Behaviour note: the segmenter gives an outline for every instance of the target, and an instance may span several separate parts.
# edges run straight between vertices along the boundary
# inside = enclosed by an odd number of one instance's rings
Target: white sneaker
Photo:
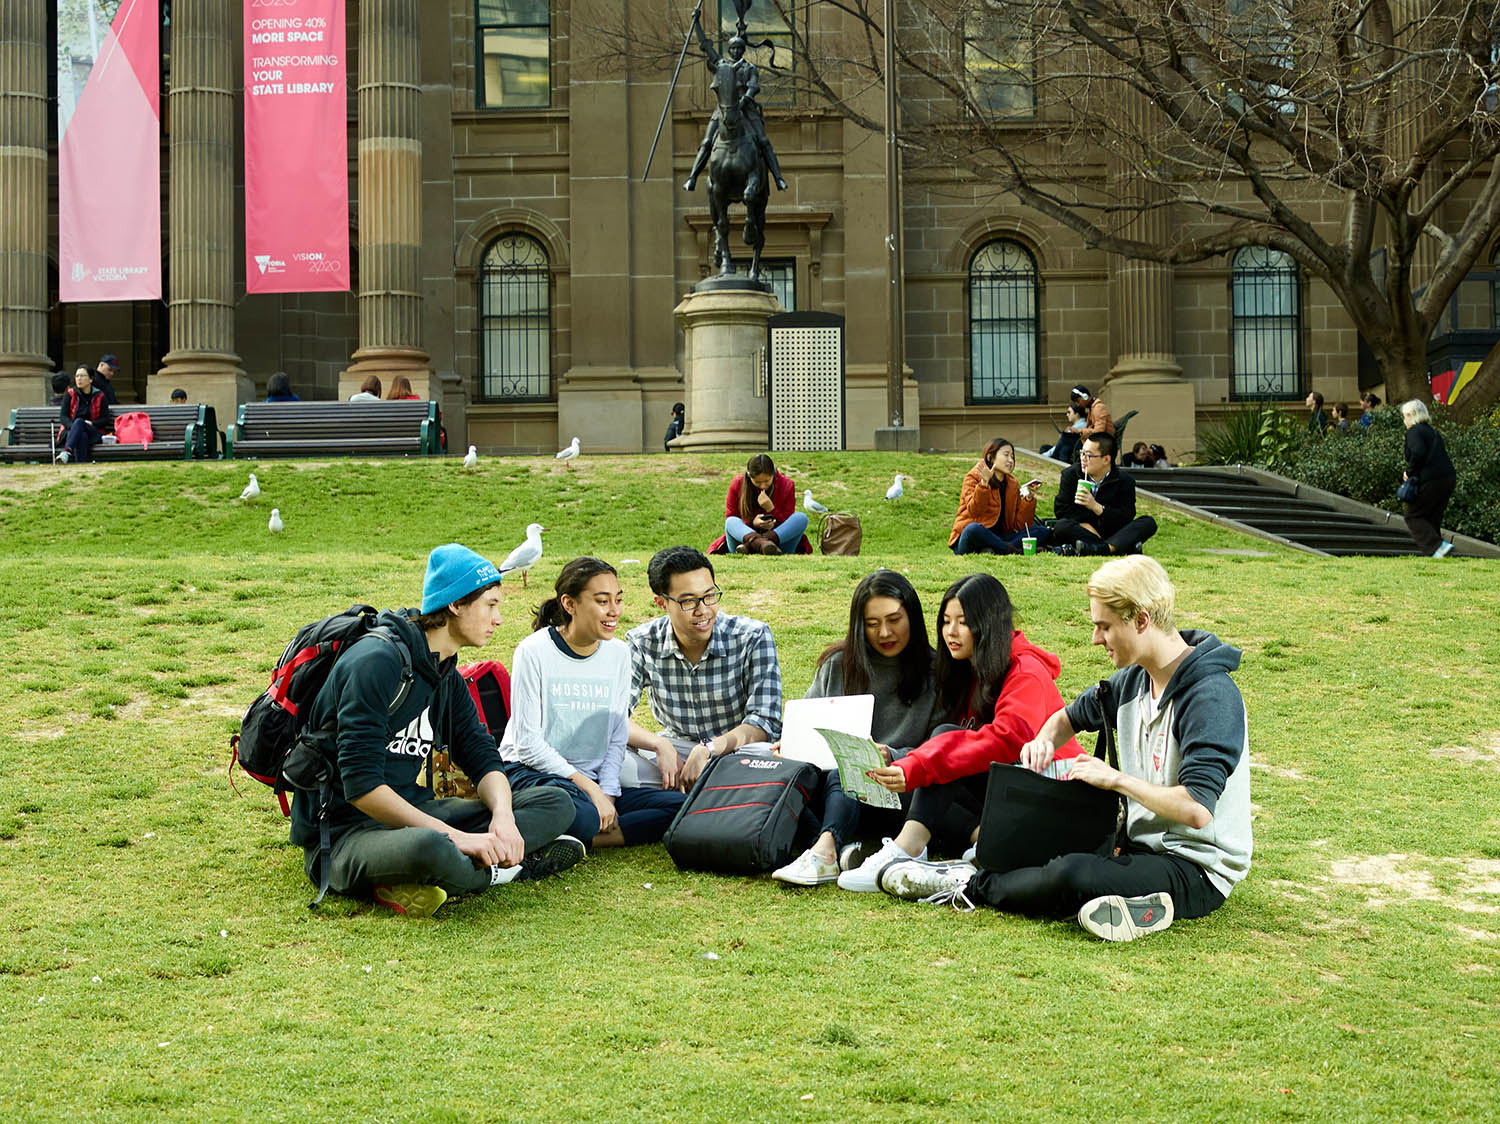
[[[836,862],[832,863],[825,860],[811,848],[805,851],[792,862],[772,872],[772,878],[791,884],[802,886],[814,886],[833,881],[839,877],[840,871]]]
[[[977,843],[970,845],[963,853],[961,857],[961,861],[972,864],[977,863]]]
[[[854,842],[845,845],[839,852],[839,871],[847,871],[857,866],[863,859],[866,848],[866,844],[859,842]]]
[[[883,868],[893,862],[912,859],[925,860],[928,849],[924,847],[918,856],[908,855],[892,838],[885,838],[880,849],[868,857],[857,867],[839,874],[837,881],[840,888],[856,892],[879,892],[878,875]]]
[[[1449,541],[1444,541],[1433,553],[1432,557],[1437,558],[1441,558],[1447,556],[1453,549],[1454,544]]]
[[[1108,895],[1095,898],[1084,905],[1078,913],[1078,921],[1085,930],[1105,941],[1118,942],[1132,941],[1146,935],[1164,930],[1171,925],[1174,915],[1173,901],[1169,893],[1159,892],[1148,895],[1135,897]]]
[[[64,449],[56,455],[56,463],[66,464],[70,462],[71,458],[71,451]]]
[[[964,892],[970,879],[978,870],[971,862],[927,862],[912,860],[891,862],[879,873],[878,880],[880,889],[903,900],[923,901],[932,904],[952,904],[956,909],[972,911],[974,907]]]

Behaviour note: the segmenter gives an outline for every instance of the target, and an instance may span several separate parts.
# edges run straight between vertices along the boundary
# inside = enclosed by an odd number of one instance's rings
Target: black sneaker
[[[1118,942],[1131,941],[1152,933],[1163,931],[1171,925],[1174,913],[1171,895],[1165,891],[1137,897],[1124,897],[1120,895],[1108,895],[1095,898],[1084,905],[1078,913],[1078,921],[1085,930],[1105,941]]]
[[[583,843],[574,837],[564,834],[545,844],[525,856],[520,864],[521,872],[516,880],[539,880],[559,873],[575,865],[585,857],[586,849]]]

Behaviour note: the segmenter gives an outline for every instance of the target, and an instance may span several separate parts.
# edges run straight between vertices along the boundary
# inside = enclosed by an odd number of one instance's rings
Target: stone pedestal
[[[420,398],[429,399],[439,394],[438,379],[426,362],[414,363],[402,356],[382,353],[367,364],[362,361],[339,373],[337,397],[341,402],[359,391],[362,383],[367,376],[374,373],[382,382],[381,398],[388,394],[395,375],[405,375],[411,384],[413,392]]]
[[[766,450],[768,443],[768,405],[762,373],[767,320],[780,309],[774,295],[753,290],[722,290],[688,294],[673,312],[684,335],[686,430],[674,445],[687,452]]]
[[[167,368],[151,377],[148,383],[147,403],[153,405],[169,405],[172,390],[180,387],[186,391],[188,403],[209,405],[214,409],[218,429],[225,430],[236,421],[238,405],[256,398],[254,383],[244,372],[237,369],[226,369],[221,356],[211,353],[200,356],[196,364],[191,353],[173,352]]]
[[[590,453],[638,453],[643,449],[641,391],[633,370],[627,367],[575,366],[566,373],[558,387],[557,396],[557,422],[560,448],[577,435],[583,449]]]
[[[1122,360],[1113,370],[1103,396],[1116,422],[1132,409],[1139,412],[1129,422],[1120,455],[1124,454],[1137,440],[1162,445],[1173,463],[1196,447],[1196,398],[1193,386],[1181,377],[1181,369],[1174,364],[1143,360],[1139,361]]]

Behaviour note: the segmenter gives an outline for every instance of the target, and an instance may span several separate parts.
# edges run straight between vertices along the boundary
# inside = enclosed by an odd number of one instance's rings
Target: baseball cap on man
[[[107,366],[112,370],[117,370],[119,366],[117,357],[113,353],[108,353],[103,355],[99,361],[99,365]]]
[[[494,564],[468,548],[456,543],[448,543],[435,548],[430,553],[424,580],[421,613],[430,613],[502,580],[502,576]]]

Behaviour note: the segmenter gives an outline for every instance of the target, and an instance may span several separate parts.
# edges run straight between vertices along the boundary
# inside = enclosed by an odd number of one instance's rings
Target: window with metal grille
[[[551,336],[549,262],[542,244],[525,234],[513,233],[500,236],[485,252],[480,275],[480,325],[482,348],[481,397],[487,400],[546,400],[551,398]]]
[[[796,266],[795,259],[763,259],[761,263],[761,276],[763,281],[769,282],[784,312],[796,311]]]
[[[980,247],[969,266],[969,402],[974,403],[1007,402],[1033,402],[1039,400],[1039,295],[1036,262],[1028,250],[1015,241],[997,240]]]
[[[1231,395],[1233,399],[1298,398],[1304,394],[1302,369],[1300,279],[1295,263],[1284,253],[1264,247],[1244,247],[1234,254],[1231,272],[1233,378]]]
[[[550,0],[476,0],[476,38],[480,64],[475,98],[481,108],[544,108],[550,105]]]

